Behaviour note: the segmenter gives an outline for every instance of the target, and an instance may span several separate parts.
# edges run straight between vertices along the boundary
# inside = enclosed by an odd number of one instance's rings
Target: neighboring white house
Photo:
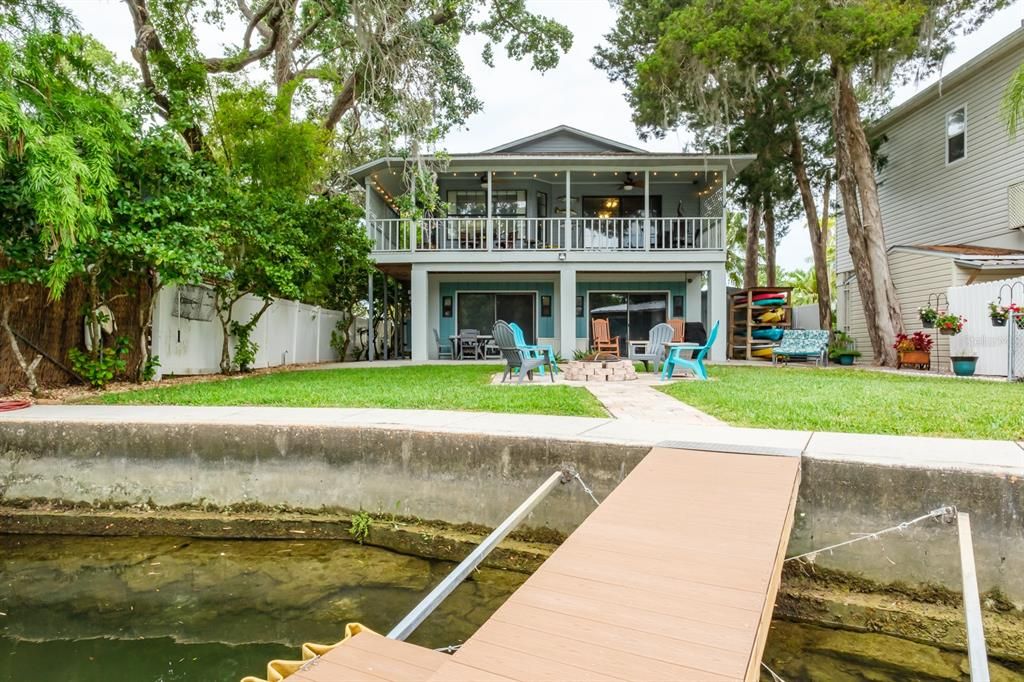
[[[404,158],[381,158],[353,170],[350,175],[366,188],[366,221],[378,269],[406,283],[411,299],[410,339],[413,361],[438,357],[434,334],[444,342],[462,328],[473,328],[487,334],[496,319],[518,322],[528,340],[551,344],[565,357],[590,344],[591,317],[608,317],[614,334],[626,339],[646,339],[652,325],[674,317],[703,322],[707,328],[726,317],[725,230],[726,186],[754,156],[652,153],[566,126],[558,127],[481,152],[430,159],[438,168],[438,191],[447,211],[416,220],[399,218],[397,197],[411,190],[405,186]],[[725,333],[720,333],[711,358],[725,360]],[[702,288],[707,285],[708,320],[702,320]]]
[[[917,309],[952,286],[1009,278],[1024,272],[1024,134],[1011,141],[1001,114],[1001,100],[1013,73],[1024,61],[1024,31],[1023,27],[893,110],[873,127],[873,133],[885,136],[880,152],[887,161],[879,175],[879,195],[890,267],[908,332],[921,329]],[[845,224],[840,219],[837,231],[838,325],[856,338],[860,349],[870,351],[863,308],[852,264]],[[948,356],[948,337],[939,337],[939,356]],[[986,324],[986,320],[968,320],[968,332],[971,324]]]

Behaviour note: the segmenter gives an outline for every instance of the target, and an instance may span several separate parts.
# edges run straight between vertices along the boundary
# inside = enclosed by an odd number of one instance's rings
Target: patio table
[[[455,334],[448,337],[452,345],[453,353],[454,351],[457,355],[456,359],[462,359],[461,346],[461,335]],[[489,342],[493,340],[493,335],[476,335],[477,345],[480,349],[486,347]],[[486,350],[484,356],[486,360]]]

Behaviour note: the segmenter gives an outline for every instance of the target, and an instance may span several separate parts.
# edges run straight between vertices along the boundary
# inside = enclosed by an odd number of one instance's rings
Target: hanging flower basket
[[[993,327],[1005,327],[1010,316],[1022,312],[1021,307],[1014,303],[1004,306],[997,301],[993,301],[989,303],[989,315]],[[1024,329],[1024,317],[1017,316],[1015,322],[1019,329]]]
[[[952,314],[945,314],[940,316],[935,320],[935,324],[940,334],[950,336],[958,334],[962,331],[967,319],[961,316]]]
[[[936,319],[940,316],[939,311],[929,305],[919,308],[919,315],[923,328],[934,328]]]

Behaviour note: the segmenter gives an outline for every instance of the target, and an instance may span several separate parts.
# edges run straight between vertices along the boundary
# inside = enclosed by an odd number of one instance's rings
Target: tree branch
[[[238,72],[250,64],[273,54],[281,35],[281,24],[284,14],[281,9],[279,0],[268,0],[262,9],[255,14],[248,24],[243,42],[243,50],[241,54],[228,57],[212,57],[204,59],[203,64],[209,73]],[[252,51],[250,45],[252,31],[265,17],[271,34],[259,49]]]
[[[246,0],[236,0],[237,7],[241,13],[248,21],[252,22],[255,15],[255,11],[251,7]],[[271,31],[264,22],[260,21],[255,23],[255,29],[265,38],[269,38],[271,35]]]

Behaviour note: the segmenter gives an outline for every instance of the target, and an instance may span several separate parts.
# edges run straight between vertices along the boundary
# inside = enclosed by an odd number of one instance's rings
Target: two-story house
[[[892,279],[901,303],[904,325],[908,331],[922,329],[917,310],[954,286],[1024,275],[1024,135],[1011,140],[1001,110],[1003,95],[1014,72],[1024,63],[1024,28],[1021,28],[891,111],[873,127],[873,134],[885,136],[879,152],[887,160],[878,176],[879,196]],[[862,304],[851,259],[846,228],[841,219],[837,229],[838,325],[856,338],[860,349],[870,349]],[[940,357],[948,356],[948,337],[936,335]]]
[[[410,341],[413,361],[437,358],[437,338],[444,342],[459,330],[471,328],[487,334],[497,318],[520,324],[530,342],[549,343],[564,357],[589,346],[593,317],[606,318],[621,341],[646,339],[652,325],[674,318],[704,322],[707,327],[726,316],[725,231],[726,188],[730,179],[754,157],[650,152],[563,125],[480,152],[434,159],[444,213],[414,220],[399,217],[397,197],[407,192],[402,158],[379,158],[351,171],[352,177],[366,188],[366,224],[378,269],[406,283],[411,299]],[[710,358],[725,359],[725,334],[720,334]]]

